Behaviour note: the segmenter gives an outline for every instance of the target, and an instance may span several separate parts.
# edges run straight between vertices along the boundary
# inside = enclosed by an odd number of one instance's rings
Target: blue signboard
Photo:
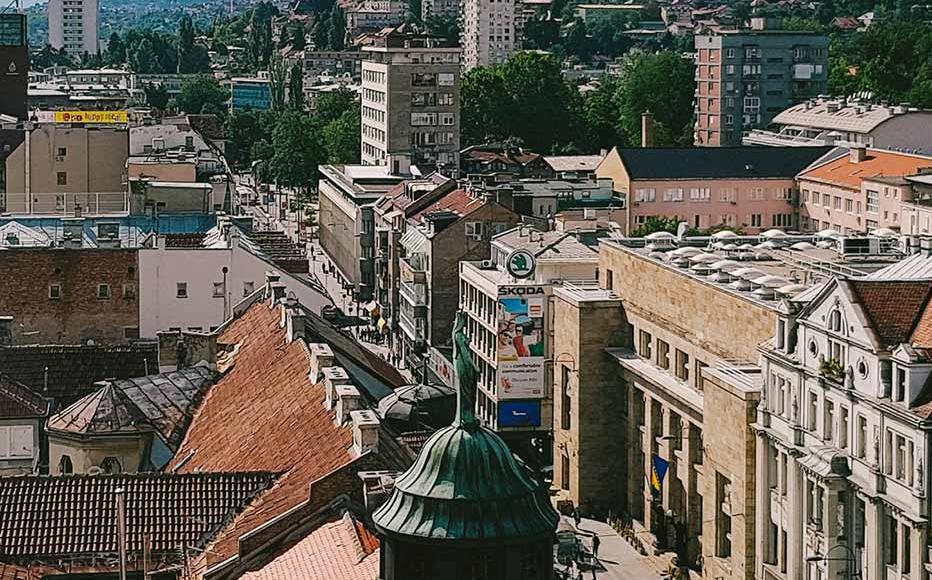
[[[541,425],[541,401],[501,401],[498,406],[499,416],[499,427],[536,427]]]

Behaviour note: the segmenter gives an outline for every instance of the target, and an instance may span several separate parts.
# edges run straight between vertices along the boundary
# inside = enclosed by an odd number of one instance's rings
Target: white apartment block
[[[464,69],[468,70],[480,66],[494,66],[502,63],[521,48],[520,37],[515,17],[522,5],[514,0],[463,0],[461,43],[463,50]]]
[[[781,303],[775,340],[761,347],[765,383],[753,428],[757,436],[756,501],[756,578],[767,580],[858,578],[865,580],[921,580],[928,577],[930,562],[928,545],[929,481],[926,475],[932,451],[932,396],[932,310],[927,305],[931,289],[929,247],[907,260],[861,278],[832,280]]]
[[[98,0],[50,0],[48,6],[49,42],[53,48],[63,50],[70,55],[77,56],[86,53],[96,55],[99,51],[98,29],[99,15]]]

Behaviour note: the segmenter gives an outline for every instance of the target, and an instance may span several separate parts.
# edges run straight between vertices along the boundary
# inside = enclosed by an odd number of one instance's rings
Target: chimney
[[[336,389],[337,386],[350,384],[349,377],[344,368],[339,366],[330,366],[322,369],[321,373],[323,378],[326,396],[325,401],[325,405],[328,410],[332,410],[336,405],[337,398]]]
[[[286,319],[287,339],[289,343],[297,339],[302,339],[306,338],[306,329],[305,325],[307,318],[304,309],[296,302],[291,305],[286,305]]]
[[[641,121],[641,146],[644,148],[654,147],[655,143],[655,128],[653,115],[648,111],[642,112]]]
[[[333,365],[334,357],[332,350],[326,343],[309,343],[308,347],[310,354],[310,363],[309,380],[315,385],[323,379],[323,369]]]
[[[368,452],[378,453],[379,440],[379,420],[376,414],[370,410],[355,410],[350,412],[353,428],[353,444],[356,455],[360,456]]]
[[[268,295],[271,299],[270,304],[270,308],[274,308],[278,304],[282,302],[285,298],[287,288],[286,285],[280,282],[273,282],[267,285],[270,292]]]
[[[920,244],[919,246],[920,250],[920,254],[925,257],[932,257],[932,238],[924,237],[920,239]]]
[[[272,296],[271,284],[280,282],[280,276],[279,272],[274,270],[265,272],[266,280],[266,297]]]
[[[84,226],[84,218],[76,217],[78,218],[62,218],[62,247],[67,248],[80,248],[83,246]]]
[[[350,384],[342,384],[334,387],[334,391],[336,396],[336,409],[335,424],[342,425],[351,419],[351,412],[361,409],[361,397],[359,392],[356,387]]]
[[[867,156],[867,151],[866,147],[862,146],[856,146],[851,148],[849,152],[850,160],[853,163],[859,163],[865,161]]]
[[[363,495],[366,512],[370,514],[384,503],[391,493],[394,487],[396,473],[390,471],[385,470],[381,471],[361,471],[357,473],[363,483]]]

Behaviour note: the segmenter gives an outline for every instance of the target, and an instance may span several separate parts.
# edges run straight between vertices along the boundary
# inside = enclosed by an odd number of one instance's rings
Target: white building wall
[[[303,305],[318,313],[324,305],[331,304],[330,299],[315,288],[304,278],[283,271],[262,257],[250,252],[237,238],[232,238],[232,248],[215,249],[193,248],[167,249],[163,247],[139,250],[140,338],[155,338],[158,331],[173,328],[199,328],[205,332],[225,321],[235,305],[265,283],[266,272],[274,270],[279,272],[281,280]],[[223,267],[228,269],[226,276],[226,298],[214,295],[214,283],[224,282]],[[177,285],[180,281],[187,283],[187,298],[178,298]]]

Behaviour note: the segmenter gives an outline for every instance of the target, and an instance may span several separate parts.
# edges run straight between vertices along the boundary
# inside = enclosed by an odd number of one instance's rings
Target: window
[[[877,191],[871,190],[866,190],[866,208],[867,212],[874,213],[878,213],[879,194]]]
[[[751,214],[749,221],[751,227],[761,227],[762,223],[762,214]]]
[[[243,281],[243,296],[245,297],[251,295],[255,290],[255,285],[254,281]]]
[[[848,445],[849,413],[848,407],[843,406],[839,406],[839,416],[837,434],[836,441],[837,439],[837,446],[842,449],[847,449]]]
[[[455,124],[455,115],[452,113],[440,113],[440,124],[446,126],[451,126]]]
[[[706,201],[710,200],[711,196],[711,189],[707,187],[702,188],[690,188],[690,199],[700,201]]]
[[[669,344],[662,340],[658,339],[657,344],[657,357],[656,364],[663,369],[669,369],[670,364],[669,357]]]
[[[833,208],[837,210],[841,210],[842,206],[842,198],[837,196],[833,198]]]
[[[225,297],[225,286],[224,282],[213,282],[213,297]]]
[[[569,390],[569,377],[570,369],[565,365],[561,365],[561,429],[568,430],[571,426],[571,400]]]
[[[58,466],[59,474],[64,475],[68,475],[73,473],[73,467],[71,459],[68,455],[62,455]]]
[[[33,427],[30,425],[11,425],[9,426],[0,426],[0,459],[33,458]]]
[[[411,126],[432,126],[437,124],[437,113],[425,113],[415,112],[411,114]]]
[[[853,212],[853,200],[847,200],[846,198],[845,203],[845,210],[848,214]]]
[[[733,48],[729,48],[725,49],[725,57],[730,59],[731,58],[735,58],[735,49]]]
[[[564,490],[570,490],[570,468],[569,457],[565,454],[561,456],[561,488]]]
[[[57,172],[57,185],[62,186],[68,185],[67,184],[67,172]]]
[[[663,201],[683,201],[683,188],[670,188],[665,191],[663,197]]]
[[[124,340],[139,340],[139,327],[123,327],[123,334]]]
[[[411,85],[415,87],[429,87],[437,85],[437,76],[433,73],[413,73],[411,77]]]
[[[65,147],[58,147],[57,150],[57,157],[62,158],[66,157],[67,153],[67,148]]]
[[[49,300],[61,300],[61,288],[60,284],[51,284],[49,287]]]
[[[884,528],[884,553],[886,565],[895,567],[898,562],[898,523],[894,516],[885,512],[883,515],[887,524]]]
[[[675,371],[677,378],[683,381],[689,381],[689,362],[690,358],[688,354],[677,349],[675,355],[676,366]]]
[[[635,202],[651,202],[655,201],[656,195],[656,190],[653,188],[640,188],[636,189],[635,196]]]
[[[715,555],[720,558],[731,558],[731,553],[732,530],[731,521],[731,483],[725,476],[720,473],[716,472],[716,536]]]
[[[101,470],[107,474],[118,474],[122,473],[122,468],[120,463],[117,458],[112,456],[107,456],[102,462],[100,466]]]
[[[642,358],[649,360],[652,358],[652,338],[651,334],[643,330],[639,330],[639,353]]]
[[[105,300],[110,298],[110,288],[109,284],[99,284],[97,288],[97,299]]]
[[[807,419],[807,427],[810,432],[815,432],[817,427],[818,399],[818,394],[811,390],[808,394]]]
[[[123,298],[127,300],[131,300],[136,298],[136,288],[134,284],[124,284],[122,287],[122,292]]]
[[[857,424],[856,445],[856,457],[860,459],[866,458],[867,440],[867,419],[862,415],[858,415],[856,420]]]
[[[439,73],[438,78],[438,86],[454,86],[455,82],[455,77],[454,73]]]
[[[471,221],[464,224],[465,232],[466,237],[474,239],[482,239],[482,222],[475,221]]]
[[[613,290],[613,271],[610,269],[606,269],[605,274],[605,290]]]
[[[176,298],[188,298],[188,293],[187,282],[176,282]]]
[[[451,93],[440,93],[438,96],[438,105],[445,105],[449,106],[454,104],[454,95]]]
[[[828,443],[834,442],[834,403],[826,399],[823,406],[823,440]]]

